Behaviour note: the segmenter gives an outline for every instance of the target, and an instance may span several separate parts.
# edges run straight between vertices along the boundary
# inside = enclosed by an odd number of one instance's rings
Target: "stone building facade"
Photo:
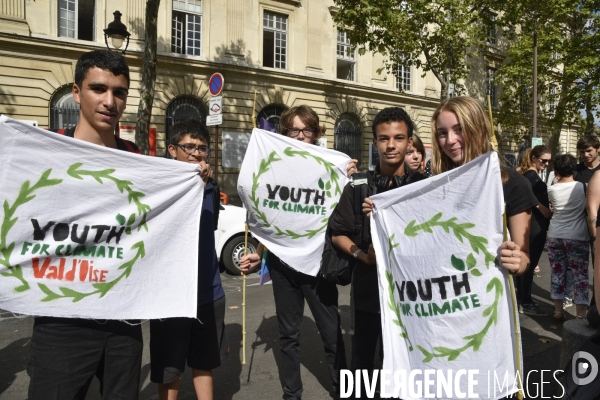
[[[223,166],[222,133],[251,132],[253,109],[258,119],[264,118],[275,124],[284,108],[306,103],[315,109],[326,127],[326,145],[359,158],[361,170],[368,168],[369,144],[372,140],[371,123],[375,114],[384,107],[400,106],[406,109],[416,122],[417,132],[427,146],[431,144],[430,117],[439,100],[440,87],[432,74],[424,75],[413,67],[400,67],[396,74],[378,73],[383,61],[382,55],[367,53],[362,56],[352,49],[343,32],[336,27],[332,18],[335,8],[332,0],[162,0],[158,20],[158,60],[155,98],[152,113],[152,125],[156,130],[156,156],[164,156],[170,126],[178,120],[193,117],[203,119],[208,115],[208,78],[219,71],[225,78],[223,94],[223,124],[211,130],[214,150],[211,161],[224,191],[235,197],[238,169]],[[145,0],[0,0],[0,112],[17,119],[35,121],[42,128],[56,129],[76,123],[77,109],[70,94],[75,64],[81,54],[90,50],[106,48],[103,30],[113,19],[113,12],[118,9],[131,35],[126,57],[131,69],[131,87],[121,127],[134,126],[137,114],[144,35]],[[476,87],[471,94],[483,99],[485,94]],[[473,71],[476,77],[486,73],[482,71]]]

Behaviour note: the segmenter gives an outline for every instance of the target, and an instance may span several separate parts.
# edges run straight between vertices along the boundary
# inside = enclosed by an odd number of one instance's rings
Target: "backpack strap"
[[[354,213],[354,241],[357,246],[360,244],[361,236],[362,236],[363,220],[362,204],[367,196],[367,191],[368,185],[367,174],[363,173],[356,173],[352,175],[351,183],[353,187],[354,197],[353,209]]]

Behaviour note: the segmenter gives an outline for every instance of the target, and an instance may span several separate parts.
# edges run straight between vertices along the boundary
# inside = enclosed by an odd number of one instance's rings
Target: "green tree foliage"
[[[368,51],[380,53],[386,57],[382,68],[395,75],[398,65],[414,65],[425,73],[431,71],[441,84],[440,98],[446,98],[450,87],[454,87],[454,92],[458,94],[464,93],[463,81],[467,78],[470,68],[469,61],[483,45],[485,36],[484,32],[486,9],[481,3],[470,0],[333,0],[338,8],[333,18],[339,28],[346,30],[350,40],[357,48],[360,55]]]
[[[600,55],[599,51],[598,14],[600,2],[587,0],[548,0],[541,4],[537,1],[523,0],[515,2],[505,1],[493,3],[502,16],[498,23],[505,29],[503,33],[509,44],[504,64],[497,73],[502,86],[501,104],[497,120],[518,142],[531,133],[533,73],[533,33],[537,30],[538,64],[538,134],[549,134],[551,151],[559,151],[560,134],[563,127],[583,127],[584,133],[594,132],[593,114],[599,99]],[[586,110],[588,118],[584,123],[579,110]]]

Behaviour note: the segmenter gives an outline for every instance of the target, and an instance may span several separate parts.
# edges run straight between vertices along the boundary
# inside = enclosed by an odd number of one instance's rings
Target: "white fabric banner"
[[[103,319],[142,319],[196,316],[197,269],[200,215],[203,189],[196,165],[140,155],[95,145],[23,124],[5,117],[0,117],[0,200],[3,205],[0,215],[0,308],[22,314]]]
[[[324,237],[329,217],[340,197],[347,180],[346,169],[351,158],[340,152],[323,148],[281,135],[254,128],[242,165],[238,180],[238,192],[245,206],[249,210],[248,223],[252,234],[259,240],[274,254],[294,269],[303,273],[314,276],[318,273],[324,242]]]
[[[520,365],[519,325],[515,321],[515,301],[504,269],[499,267],[498,250],[503,240],[503,193],[497,154],[489,153],[461,167],[429,179],[371,197],[375,205],[371,223],[373,243],[377,258],[384,351],[383,370],[407,372],[406,392],[399,395],[404,399],[427,397],[425,390],[439,398],[460,398],[462,393],[468,398],[502,398],[518,390],[517,369]],[[421,382],[421,396],[409,391],[410,383]],[[450,381],[449,386],[442,387],[440,374]],[[412,380],[407,377],[413,371],[423,371]],[[425,370],[433,370],[433,376],[425,377]],[[395,388],[392,383],[386,393],[392,393]]]

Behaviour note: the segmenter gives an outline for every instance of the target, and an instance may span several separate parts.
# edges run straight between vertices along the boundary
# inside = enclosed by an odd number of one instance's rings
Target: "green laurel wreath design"
[[[289,146],[282,152],[287,156],[292,157],[299,156],[305,159],[310,158],[314,159],[318,164],[324,166],[326,170],[330,175],[330,180],[325,182],[319,179],[319,187],[326,192],[327,197],[332,198],[330,190],[332,187],[332,181],[335,188],[334,195],[341,195],[342,191],[339,184],[340,176],[335,172],[334,165],[322,158],[312,154],[308,151],[300,150],[294,150]],[[261,160],[258,172],[252,174],[252,190],[249,197],[253,205],[252,209],[256,214],[257,219],[261,220],[266,228],[271,227],[272,225],[267,219],[266,214],[259,209],[260,200],[256,194],[260,181],[260,177],[269,170],[272,164],[283,159],[273,150],[266,158]],[[320,221],[322,225],[315,229],[307,230],[302,234],[294,232],[290,230],[283,230],[277,226],[273,226],[278,236],[287,236],[293,239],[298,239],[304,237],[311,238],[326,228],[329,218],[327,217]],[[337,202],[331,205],[330,209],[336,208]]]
[[[19,193],[13,204],[11,206],[6,199],[3,204],[4,216],[0,230],[0,252],[3,256],[0,260],[0,265],[6,267],[9,271],[0,273],[3,277],[13,277],[19,280],[22,284],[14,289],[17,292],[22,292],[30,289],[30,285],[23,277],[22,267],[19,265],[12,266],[10,259],[15,246],[15,241],[7,245],[7,235],[18,219],[13,217],[17,209],[35,198],[36,196],[35,192],[42,188],[58,185],[64,180],[60,179],[48,179],[53,169],[46,169],[42,174],[37,182],[32,187],[29,180],[25,181],[21,186]]]
[[[472,347],[474,351],[478,351],[490,328],[498,323],[498,311],[500,298],[503,293],[502,283],[496,276],[490,280],[486,288],[486,294],[495,289],[495,298],[493,303],[483,311],[482,316],[488,318],[487,322],[482,330],[474,334],[463,337],[467,342],[463,347],[452,349],[441,346],[433,347],[432,352],[417,344],[417,348],[422,352],[425,357],[422,362],[426,363],[435,358],[442,358],[447,357],[450,362],[459,357],[461,353]],[[483,253],[485,257],[484,263],[489,270],[491,262],[499,266],[499,261],[485,248],[488,241],[485,237],[477,236],[467,232],[476,225],[472,223],[456,223],[457,218],[453,217],[446,221],[441,221],[442,213],[440,212],[427,221],[419,225],[415,225],[416,220],[411,221],[406,228],[404,234],[409,237],[416,237],[419,231],[433,233],[432,227],[440,227],[448,234],[451,230],[460,242],[464,243],[462,238],[466,238],[475,254]],[[386,278],[388,282],[388,291],[389,299],[388,306],[397,319],[392,321],[402,329],[400,336],[408,340],[409,344],[409,350],[413,352],[413,346],[408,337],[408,333],[401,319],[400,306],[396,301],[394,295],[395,288],[391,271],[386,269]],[[476,259],[471,252],[465,261],[451,254],[451,263],[454,268],[460,271],[467,271],[477,278],[483,274],[476,268]],[[400,244],[393,243],[394,235],[389,238],[388,266],[391,266],[391,251]]]
[[[396,289],[391,271],[386,269],[385,273],[388,284],[388,306],[392,311],[397,318],[392,320],[392,322],[401,328],[402,332],[400,333],[400,337],[405,338],[409,343],[409,351],[413,351],[413,346],[410,340],[407,329],[402,320],[400,306],[395,299],[394,293]],[[391,265],[391,254],[393,249],[399,246],[399,243],[394,243],[395,232],[388,239],[388,265],[392,266]]]
[[[16,222],[17,218],[11,219],[17,208],[34,198],[33,192],[43,187],[60,184],[63,179],[48,179],[52,169],[48,169],[42,175],[39,181],[31,189],[27,180],[22,186],[19,194],[12,207],[8,207],[8,201],[4,201],[4,219],[0,231],[0,250],[4,258],[0,263],[12,271],[2,273],[3,276],[14,276],[20,279],[24,284],[14,289],[18,291],[23,291],[30,288],[29,284],[24,280],[20,266],[11,267],[9,259],[15,244],[14,242],[7,246],[5,245],[8,232]],[[124,271],[112,281],[96,283],[92,285],[96,290],[89,292],[80,292],[64,287],[59,287],[60,293],[54,292],[46,284],[38,283],[38,288],[47,295],[41,302],[51,301],[63,298],[72,298],[75,303],[85,298],[99,293],[101,299],[123,278],[128,278],[137,260],[145,256],[145,249],[143,240],[132,245],[131,250],[137,251],[132,259],[123,263],[118,269]],[[82,181],[86,175],[92,177],[100,184],[104,184],[104,180],[114,182],[120,193],[127,192],[129,205],[133,201],[136,205],[138,214],[142,218],[137,227],[139,232],[143,227],[148,232],[146,217],[151,207],[140,200],[145,194],[132,189],[133,182],[116,178],[113,174],[116,169],[108,169],[97,171],[91,171],[79,169],[83,164],[75,163],[68,168],[67,175]],[[132,226],[137,218],[134,212],[127,220],[121,214],[117,214],[116,219],[122,226],[126,224],[125,233],[130,236]]]

